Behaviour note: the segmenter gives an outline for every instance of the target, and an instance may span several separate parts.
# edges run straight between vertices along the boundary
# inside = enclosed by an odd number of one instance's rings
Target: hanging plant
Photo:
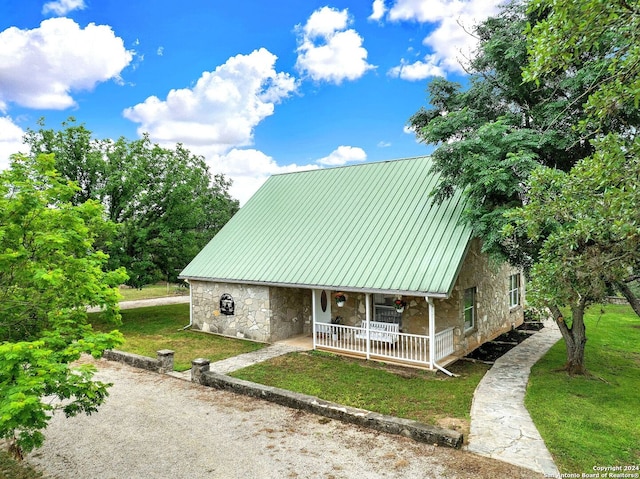
[[[346,301],[346,296],[344,293],[340,292],[337,292],[334,297],[337,305],[338,307],[342,307]]]
[[[394,302],[394,304],[396,311],[400,313],[404,311],[404,309],[406,306],[406,302],[401,299],[396,299]]]

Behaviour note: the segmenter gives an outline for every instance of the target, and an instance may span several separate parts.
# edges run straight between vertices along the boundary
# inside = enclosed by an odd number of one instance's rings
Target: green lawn
[[[385,366],[378,363],[342,357],[320,352],[287,354],[233,373],[234,377],[315,396],[338,403],[390,415],[411,419],[430,424],[436,424],[444,418],[453,418],[468,421],[473,392],[478,383],[488,369],[486,365],[460,361],[450,369],[461,377],[454,378],[419,370]]]
[[[124,310],[121,311],[123,324],[118,327],[102,321],[99,313],[89,314],[89,319],[96,330],[105,331],[117,329],[123,333],[126,342],[117,349],[155,358],[157,349],[170,349],[175,351],[174,366],[176,370],[186,370],[190,368],[192,359],[202,357],[215,361],[262,348],[264,344],[207,334],[183,329],[189,322],[189,304],[177,304]]]
[[[145,285],[142,289],[127,287],[129,286],[120,286],[119,291],[123,298],[122,301],[126,301],[144,299],[148,299],[171,296],[184,296],[189,294],[189,288],[177,284],[167,283],[156,283],[158,284]]]
[[[561,339],[546,356],[533,367],[526,398],[526,406],[562,473],[594,473],[593,466],[621,466],[640,465],[640,319],[628,306],[606,305],[603,309],[599,306],[590,309],[585,320],[587,329],[586,364],[590,377],[569,377],[566,373],[557,371],[564,363],[566,356],[564,343]]]

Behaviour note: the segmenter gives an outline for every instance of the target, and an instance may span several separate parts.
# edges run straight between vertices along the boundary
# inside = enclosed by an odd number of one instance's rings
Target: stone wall
[[[174,351],[165,349],[157,351],[156,359],[132,353],[116,350],[105,350],[103,353],[103,358],[110,361],[118,362],[142,369],[158,372],[162,374],[169,373],[174,370]]]
[[[341,317],[341,324],[349,326],[355,326],[366,320],[366,295],[362,293],[349,292],[345,293],[347,299],[343,306],[339,307],[336,304],[334,296],[337,291],[328,291],[331,311],[331,318],[334,319],[339,316]]]
[[[271,308],[270,325],[270,342],[277,341],[305,333],[305,323],[311,315],[312,305],[312,290],[296,288],[283,288],[269,287],[269,303]]]
[[[480,345],[519,325],[524,321],[523,308],[524,296],[524,280],[521,276],[521,289],[520,306],[509,308],[509,276],[518,272],[505,264],[499,265],[491,261],[486,254],[481,253],[481,242],[475,238],[471,244],[450,298],[445,300],[435,300],[435,308],[438,330],[454,326],[454,347],[459,354],[467,354]],[[465,333],[464,326],[464,290],[476,286],[476,316],[475,327]]]
[[[265,342],[271,341],[271,316],[269,288],[265,286],[257,286],[241,284],[211,282],[190,280],[192,299],[191,300],[193,327],[200,330],[238,338],[242,338]],[[227,315],[220,312],[220,298],[225,293],[233,296],[234,306],[234,314]]]

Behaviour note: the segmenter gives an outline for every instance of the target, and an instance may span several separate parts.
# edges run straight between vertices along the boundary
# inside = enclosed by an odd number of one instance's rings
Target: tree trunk
[[[584,363],[584,354],[586,342],[586,329],[584,323],[584,313],[586,305],[585,301],[581,299],[577,305],[571,306],[572,315],[571,328],[567,325],[559,309],[555,306],[550,309],[564,339],[567,353],[567,360],[563,369],[567,371],[570,375],[582,375],[586,374],[586,369]]]
[[[640,299],[636,296],[633,293],[626,282],[620,281],[615,283],[615,285],[620,291],[630,304],[635,313],[640,317]]]

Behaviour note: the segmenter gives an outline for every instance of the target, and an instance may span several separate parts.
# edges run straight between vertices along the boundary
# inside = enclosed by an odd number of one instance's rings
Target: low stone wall
[[[144,356],[117,350],[104,350],[103,357],[108,360],[123,363],[138,368],[152,371],[162,373],[172,372],[174,368],[174,351],[170,350],[158,350],[156,359]]]
[[[392,434],[399,435],[410,438],[416,441],[459,449],[463,442],[463,435],[456,431],[439,428],[408,419],[399,418],[341,405],[320,399],[316,397],[297,393],[282,389],[258,384],[203,370],[208,368],[208,364],[204,364],[200,358],[198,364],[194,363],[192,370],[197,369],[197,376],[194,381],[204,385],[270,401],[284,406],[302,410],[326,417]]]

